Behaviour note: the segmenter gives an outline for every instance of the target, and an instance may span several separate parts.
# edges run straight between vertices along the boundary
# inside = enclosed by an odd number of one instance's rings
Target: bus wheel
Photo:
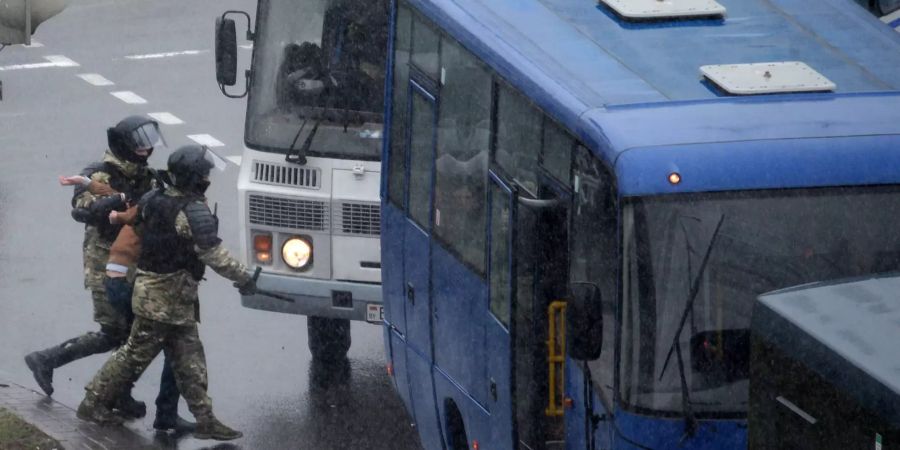
[[[337,319],[317,317],[308,317],[308,345],[313,358],[322,361],[334,361],[346,358],[349,349],[351,344],[350,327],[350,321],[347,319]]]
[[[448,399],[445,404],[446,418],[446,423],[448,442],[450,450],[468,450],[468,439],[465,430],[464,422],[461,414],[454,402]]]

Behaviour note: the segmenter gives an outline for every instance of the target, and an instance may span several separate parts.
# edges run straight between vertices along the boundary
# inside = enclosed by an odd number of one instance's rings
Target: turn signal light
[[[472,442],[472,446],[473,450],[479,450],[479,443],[477,440],[473,440]]]
[[[679,184],[681,181],[681,175],[676,172],[672,172],[674,173],[670,173],[668,177],[668,182],[669,180],[670,184],[675,185]]]
[[[272,249],[272,236],[269,234],[259,234],[254,236],[253,241],[254,249],[258,252],[265,252],[270,253]]]
[[[256,257],[257,261],[263,263],[267,263],[271,262],[271,253],[269,252],[256,252]]]

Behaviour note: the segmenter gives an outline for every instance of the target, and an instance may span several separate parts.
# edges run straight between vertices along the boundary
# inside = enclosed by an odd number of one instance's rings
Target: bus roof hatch
[[[745,95],[802,92],[815,92],[832,91],[836,89],[836,84],[803,62],[794,61],[745,64],[715,65],[707,65],[699,67],[701,74],[727,93],[735,95]]]
[[[683,18],[724,16],[726,8],[714,0],[599,0],[625,19],[634,20],[685,19]]]

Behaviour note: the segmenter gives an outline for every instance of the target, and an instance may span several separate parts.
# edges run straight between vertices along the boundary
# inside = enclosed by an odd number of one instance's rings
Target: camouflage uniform
[[[68,363],[94,354],[107,352],[124,343],[131,329],[127,318],[115,310],[108,301],[104,284],[106,265],[112,243],[118,233],[118,228],[100,223],[101,217],[92,217],[92,224],[86,225],[83,244],[84,285],[91,293],[94,320],[100,324],[100,332],[90,332],[68,340],[56,346],[28,354],[25,360],[42,389],[49,395],[53,394],[52,379],[53,370]],[[145,165],[124,160],[107,151],[101,163],[90,166],[84,174],[89,174],[92,181],[112,186],[111,192],[116,192],[115,197],[96,195],[84,188],[77,190],[72,202],[73,212],[90,210],[91,215],[102,215],[106,213],[107,201],[121,202],[118,192],[127,192],[133,195],[141,195],[153,186],[153,174]]]
[[[108,238],[102,236],[99,228],[94,225],[86,225],[83,243],[84,287],[91,291],[94,310],[94,321],[98,323],[104,328],[108,328],[109,332],[124,341],[128,337],[129,330],[127,319],[113,309],[107,299],[104,284],[106,265],[109,259],[109,251],[115,236]],[[113,165],[121,171],[123,175],[133,180],[151,180],[152,176],[146,166],[123,160],[107,151],[102,162]],[[73,200],[73,207],[78,208],[88,208],[101,197],[86,190]],[[111,184],[112,175],[101,170],[93,173],[90,178],[93,181],[105,184]]]
[[[89,398],[103,405],[110,406],[117,397],[135,382],[161,350],[171,357],[178,386],[190,409],[199,422],[213,419],[211,400],[207,394],[207,372],[204,350],[198,334],[197,324],[199,320],[198,277],[184,268],[171,273],[156,273],[138,268],[132,300],[132,306],[136,317],[127,343],[114,353],[86,388]],[[247,283],[250,279],[245,266],[233,258],[220,242],[208,248],[198,246],[187,216],[182,209],[175,218],[175,230],[178,237],[195,241],[193,250],[200,261],[224,277],[241,284]],[[163,195],[170,197],[184,197],[176,188],[168,188]],[[204,199],[198,197],[190,203],[198,203],[208,210]],[[142,234],[142,224],[135,229]]]

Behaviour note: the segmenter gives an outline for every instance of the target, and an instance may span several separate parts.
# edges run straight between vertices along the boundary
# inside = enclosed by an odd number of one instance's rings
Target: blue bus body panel
[[[382,286],[386,325],[394,327],[401,335],[406,335],[405,300],[403,281],[404,270],[403,265],[405,214],[388,201],[382,206],[381,255],[383,267],[382,274]]]
[[[587,400],[585,397],[586,376],[574,363],[570,358],[566,358],[565,366],[564,395],[572,400],[574,408],[566,408],[564,418],[565,440],[565,448],[568,450],[581,450],[589,448],[585,427],[588,410],[585,406]]]
[[[407,347],[405,339],[395,331],[386,326],[385,329],[386,345],[387,349],[386,354],[393,368],[393,381],[402,400],[410,416],[414,416],[414,410],[412,400],[410,397],[410,386],[407,368]]]
[[[498,68],[503,76],[531,95],[535,93],[529,87],[540,87],[543,97],[561,99],[572,97],[590,108],[614,105],[669,100],[690,100],[716,98],[718,94],[701,83],[699,69],[701,65],[802,60],[837,84],[838,93],[900,90],[900,38],[851,0],[790,0],[772,1],[720,0],[729,12],[724,20],[693,20],[626,23],[594,1],[574,0],[409,0],[487,62]]]
[[[749,99],[726,98],[700,80],[700,65],[791,60],[804,61],[837,84],[836,94],[895,91],[900,90],[900,37],[850,0],[721,1],[729,10],[725,20],[695,20],[628,24],[590,0],[409,0],[447,30],[548,113],[572,130],[605,161],[612,165],[621,153],[640,146],[767,139],[766,129],[785,139],[823,136],[858,135],[860,125],[869,133],[900,133],[900,103],[894,98],[828,94],[760,96]],[[810,112],[822,120],[806,121]]]
[[[439,418],[437,414],[437,406],[435,402],[435,390],[433,374],[433,366],[430,360],[424,355],[415,351],[408,351],[407,356],[408,371],[411,382],[409,386],[411,401],[414,406],[414,415],[418,433],[425,448],[440,448],[442,440]]]
[[[900,134],[900,93],[835,95],[831,94],[808,94],[760,96],[714,100],[622,106],[593,110],[585,114],[586,133],[602,137],[605,146],[615,150],[617,154],[634,148],[703,143],[873,135]]]
[[[641,105],[595,110],[585,116],[591,128],[586,133],[593,136],[602,135],[603,140],[593,143],[597,148],[619,150],[613,161],[621,195],[641,195],[726,190],[900,183],[900,151],[900,93],[848,95],[761,97],[723,101],[678,102],[661,105]],[[682,175],[682,182],[676,186],[669,184],[667,175],[673,171]]]
[[[487,408],[489,389],[487,370],[488,362],[484,321],[488,310],[487,289],[485,281],[465,266],[438,243],[433,243],[432,248],[433,266],[440,269],[432,272],[432,297],[434,304],[434,329],[435,363],[442,371],[481,405]]]
[[[681,442],[684,435],[685,423],[683,418],[670,418],[666,419],[637,415],[620,409],[616,413],[616,424],[624,436],[646,447],[656,450],[710,450],[747,449],[747,428],[746,421],[728,420],[718,420],[712,421],[700,420],[696,432],[692,438],[686,438]],[[613,449],[637,449],[619,435],[615,435]]]
[[[859,185],[900,184],[900,136],[871,136],[848,138],[827,138],[747,142],[724,144],[706,144],[650,148],[625,152],[619,159],[617,166],[620,194],[624,196],[716,191],[736,189],[762,189]],[[668,175],[673,172],[680,173],[682,181],[675,187],[668,182]]]

